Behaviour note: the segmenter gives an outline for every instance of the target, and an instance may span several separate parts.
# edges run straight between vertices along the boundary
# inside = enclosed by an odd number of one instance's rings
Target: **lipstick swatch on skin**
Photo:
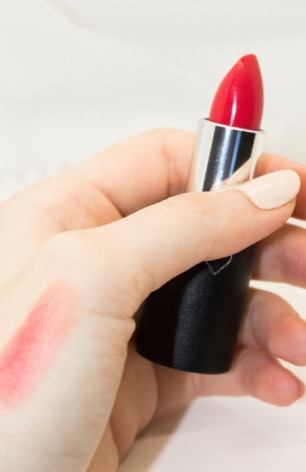
[[[76,319],[75,312],[75,292],[64,283],[51,288],[43,294],[18,330],[0,353],[0,408],[9,408],[18,406],[20,402],[27,399],[34,390],[55,359],[61,347],[65,341]]]

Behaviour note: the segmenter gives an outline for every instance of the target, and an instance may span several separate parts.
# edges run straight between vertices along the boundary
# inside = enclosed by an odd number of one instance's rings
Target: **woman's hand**
[[[110,148],[70,171],[40,183],[16,195],[0,207],[0,314],[0,469],[6,472],[114,472],[120,459],[129,451],[137,435],[155,416],[182,405],[201,395],[250,395],[276,405],[291,405],[305,390],[300,381],[278,363],[276,356],[297,365],[306,365],[306,325],[286,302],[272,293],[250,290],[234,365],[229,373],[217,376],[190,374],[155,365],[135,353],[132,335],[135,329],[134,315],[148,295],[173,277],[202,261],[228,256],[264,238],[259,248],[254,276],[264,280],[274,280],[305,287],[306,230],[285,223],[293,212],[295,200],[273,210],[260,210],[241,191],[176,195],[184,192],[194,143],[194,135],[180,131],[160,130],[138,136]],[[306,168],[284,158],[266,155],[262,158],[261,174],[288,168],[297,171],[303,183],[293,215],[306,219]]]

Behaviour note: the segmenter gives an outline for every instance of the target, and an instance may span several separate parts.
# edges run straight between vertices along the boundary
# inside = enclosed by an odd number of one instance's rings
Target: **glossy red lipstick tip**
[[[251,54],[243,57],[239,60],[223,79],[215,95],[210,112],[209,120],[221,124],[251,130],[256,130],[260,129],[263,110],[264,95],[262,77],[258,61],[255,55]]]

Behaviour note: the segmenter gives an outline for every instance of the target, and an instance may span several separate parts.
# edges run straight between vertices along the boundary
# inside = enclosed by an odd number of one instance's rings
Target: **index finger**
[[[73,169],[103,192],[113,203],[123,216],[127,215],[145,207],[163,200],[167,198],[184,192],[186,186],[195,140],[195,134],[187,132],[169,129],[163,129],[147,132],[119,143],[99,153]]]
[[[134,137],[105,150],[77,167],[57,176],[53,177],[24,190],[0,206],[0,258],[4,269],[0,274],[0,286],[16,276],[21,269],[26,266],[44,243],[55,234],[66,231],[87,229],[104,225],[117,220],[144,207],[165,199],[169,196],[184,192],[194,145],[194,135],[188,132],[172,130],[156,130]],[[6,250],[9,242],[10,251]]]

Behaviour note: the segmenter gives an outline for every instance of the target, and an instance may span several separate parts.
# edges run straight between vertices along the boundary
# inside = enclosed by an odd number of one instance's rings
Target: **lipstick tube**
[[[238,253],[221,259],[201,263],[173,279],[151,294],[146,301],[137,334],[137,352],[152,362],[183,371],[206,374],[220,374],[230,370],[233,359],[257,246],[253,245]],[[221,125],[205,119],[201,119],[198,128],[195,151],[190,170],[187,187],[187,191],[219,191],[251,179],[258,159],[264,150],[265,132],[244,129]]]

